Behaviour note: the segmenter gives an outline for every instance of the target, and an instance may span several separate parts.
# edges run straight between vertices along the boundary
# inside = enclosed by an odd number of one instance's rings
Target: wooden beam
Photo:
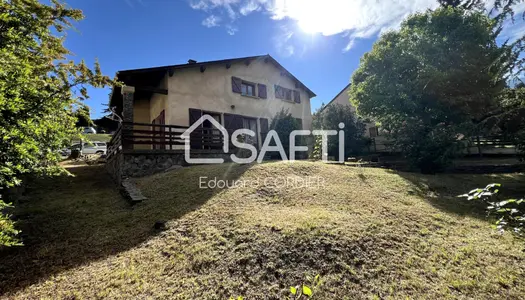
[[[229,69],[231,67],[231,63],[226,63],[226,69]]]
[[[168,71],[169,78],[170,77],[172,77],[174,75],[175,71],[175,69],[174,68],[170,68]]]
[[[206,66],[202,65],[200,68],[200,72],[202,73],[206,70]]]
[[[246,60],[245,63],[246,66],[249,66],[251,62],[250,60]]]
[[[168,95],[168,90],[164,89],[157,88],[149,86],[137,86],[136,85],[135,90],[140,91],[146,91],[155,93],[159,94]]]

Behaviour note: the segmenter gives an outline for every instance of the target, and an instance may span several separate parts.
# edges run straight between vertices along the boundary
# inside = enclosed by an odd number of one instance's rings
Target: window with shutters
[[[242,80],[241,87],[241,94],[245,96],[249,96],[256,97],[255,90],[255,84],[250,83],[243,81]]]
[[[285,89],[285,100],[292,101],[292,90],[288,89]]]
[[[275,85],[275,97],[279,99],[282,99],[288,101],[292,101],[296,103],[300,103],[300,95],[299,91],[286,88],[282,87],[278,85]]]

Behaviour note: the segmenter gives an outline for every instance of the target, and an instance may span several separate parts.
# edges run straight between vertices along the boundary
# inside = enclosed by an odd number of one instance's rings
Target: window
[[[255,97],[255,85],[250,83],[244,82],[242,82],[241,85],[241,94],[245,96],[251,96]]]
[[[248,143],[257,146],[257,135],[258,131],[257,130],[257,119],[253,118],[248,118],[244,117],[243,120],[243,128],[251,130],[256,133],[256,136],[254,137],[247,135],[244,136],[245,140],[245,143]]]
[[[293,101],[293,100],[297,103],[300,103],[299,93],[298,91],[282,87],[278,85],[275,85],[275,97],[279,99],[287,100],[288,101]],[[293,98],[292,97],[293,94]]]
[[[96,146],[101,147],[106,147],[106,143],[96,143],[95,142]]]
[[[285,100],[292,101],[292,90],[288,89],[285,89]]]

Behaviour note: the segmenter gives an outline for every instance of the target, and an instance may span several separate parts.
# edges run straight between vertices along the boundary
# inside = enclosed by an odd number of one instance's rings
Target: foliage
[[[78,63],[65,59],[69,52],[63,45],[66,30],[71,28],[71,22],[79,20],[83,17],[80,10],[71,9],[54,0],[50,6],[42,4],[37,0],[11,0],[0,2],[0,137],[0,187],[7,188],[21,183],[21,177],[26,173],[49,174],[57,174],[62,170],[56,165],[60,157],[57,151],[67,145],[73,135],[79,135],[75,125],[76,119],[73,113],[73,107],[81,105],[81,101],[88,97],[86,85],[100,87],[110,84],[110,79],[102,74],[97,62],[94,70],[90,70],[84,62]]]
[[[93,121],[91,119],[89,106],[85,105],[81,105],[74,113],[74,117],[75,116],[77,120],[75,126],[78,127],[86,127],[94,125]]]
[[[499,47],[496,42],[497,33],[496,29],[497,23],[480,12],[448,7],[413,15],[403,22],[399,31],[386,33],[374,44],[372,51],[364,55],[357,71],[353,74],[350,95],[360,114],[381,123],[383,128],[392,136],[394,147],[402,151],[409,149],[405,156],[416,166],[427,169],[422,163],[427,160],[440,164],[445,163],[453,157],[456,147],[454,141],[458,135],[468,136],[473,120],[479,120],[494,108],[496,97],[506,85],[504,76],[508,71],[508,65],[493,65],[496,59],[509,53],[509,48],[505,46]]]
[[[313,128],[319,130],[340,130],[339,124],[344,123],[345,151],[345,158],[352,154],[356,154],[362,151],[365,144],[364,132],[365,128],[365,124],[360,120],[357,117],[351,106],[338,104],[332,104],[332,105],[321,107],[313,116]],[[328,155],[337,157],[339,152],[339,140],[338,136],[328,136]]]
[[[293,296],[289,299],[293,299],[295,300],[304,298],[303,296],[310,298],[312,297],[315,290],[317,288],[322,284],[319,273],[313,279],[308,276],[307,275],[307,280],[311,283],[308,283],[309,285],[303,283],[302,285],[298,286],[294,286],[290,287],[290,292]]]
[[[290,147],[289,139],[290,133],[295,130],[299,130],[300,126],[299,121],[293,117],[288,111],[283,108],[275,116],[272,120],[270,126],[270,130],[275,130],[279,137],[285,151],[289,156],[289,145]],[[275,152],[271,153],[272,157],[280,157],[278,153]],[[301,141],[296,141],[296,145],[304,144],[304,140],[299,140]],[[302,137],[297,137],[298,140]]]
[[[480,123],[480,127],[484,133],[491,134],[503,134],[508,140],[513,140],[522,154],[525,152],[525,87],[522,83],[512,88],[508,88],[504,89],[498,98],[499,108],[494,111],[489,115]]]
[[[494,183],[488,185],[484,188],[480,188],[472,190],[469,193],[458,196],[466,198],[469,200],[477,200],[485,202],[488,204],[487,209],[489,215],[495,215],[499,218],[496,223],[496,228],[501,232],[508,228],[520,235],[524,235],[525,223],[525,199],[509,199],[499,202],[498,195],[500,191],[501,184]]]
[[[19,241],[17,240],[16,236],[18,235],[19,231],[15,229],[15,223],[11,220],[9,215],[2,213],[7,209],[12,208],[12,206],[1,201],[0,198],[0,249],[5,246],[14,246],[21,245]]]
[[[322,137],[320,136],[315,136],[314,145],[314,146],[313,150],[311,154],[311,158],[315,160],[321,160],[322,158]]]
[[[492,1],[472,0],[437,0],[444,7],[459,8],[478,12],[487,13],[492,16],[496,24],[496,32],[498,33],[502,31],[504,26],[513,23],[515,20],[515,9],[519,5],[523,4],[523,0],[496,0]],[[525,49],[525,34],[515,40],[506,40],[504,43],[508,50],[507,55],[503,55],[497,58],[494,64],[501,65],[506,65],[508,70],[506,75],[509,79],[520,80],[525,71],[525,58],[522,54]],[[525,18],[525,13],[524,11],[520,17]]]

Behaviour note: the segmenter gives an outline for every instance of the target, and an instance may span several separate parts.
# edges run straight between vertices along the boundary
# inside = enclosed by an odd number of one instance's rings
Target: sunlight
[[[339,0],[327,0],[325,1],[288,1],[281,7],[281,11],[285,12],[287,15],[296,20],[302,31],[312,34],[315,33],[320,33],[324,35],[331,35],[342,32],[349,27],[349,23],[353,23],[357,21],[348,14],[348,11],[356,10],[356,2]],[[356,26],[357,24],[352,25]]]

